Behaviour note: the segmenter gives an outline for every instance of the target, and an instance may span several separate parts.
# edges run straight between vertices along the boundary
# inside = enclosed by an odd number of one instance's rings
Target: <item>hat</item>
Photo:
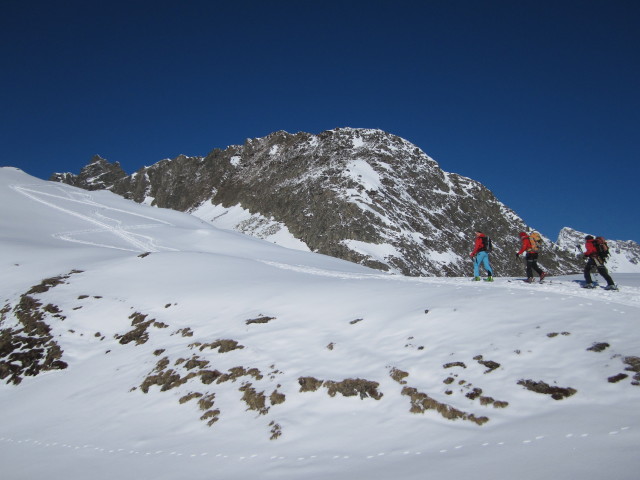
[[[593,240],[594,238],[593,236],[589,235],[588,234],[585,238],[585,240]]]
[[[526,237],[528,236],[526,232],[520,232],[519,235],[521,237]]]

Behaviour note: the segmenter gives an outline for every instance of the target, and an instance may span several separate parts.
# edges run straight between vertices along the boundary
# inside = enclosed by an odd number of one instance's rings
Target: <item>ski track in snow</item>
[[[179,458],[188,458],[209,457],[217,460],[244,461],[252,460],[281,461],[292,461],[297,462],[319,460],[317,461],[340,460],[368,460],[421,455],[442,455],[462,450],[497,448],[505,446],[520,446],[525,447],[549,439],[573,442],[590,437],[602,439],[614,437],[632,430],[631,426],[616,427],[608,432],[590,433],[572,433],[548,435],[537,435],[518,440],[487,442],[468,444],[456,444],[443,447],[412,450],[407,450],[361,454],[321,454],[300,456],[295,454],[287,455],[281,455],[254,453],[240,454],[228,454],[221,452],[191,452],[172,450],[151,450],[147,451],[130,448],[113,448],[89,444],[80,445],[68,443],[61,441],[42,441],[29,438],[25,439],[18,439],[10,437],[0,437],[0,442],[43,448],[61,448],[71,450],[92,450],[98,454],[121,455],[130,455],[148,457],[163,455]],[[578,446],[573,443],[569,445],[574,449]]]
[[[640,289],[633,287],[621,286],[619,291],[615,292],[601,291],[601,289],[587,290],[581,288],[577,283],[569,281],[554,281],[551,276],[547,283],[528,284],[517,279],[506,279],[496,278],[494,282],[470,282],[469,278],[451,277],[411,277],[382,273],[363,274],[328,270],[300,265],[294,265],[262,260],[262,263],[278,268],[313,275],[329,277],[347,280],[357,280],[376,279],[399,282],[420,283],[435,285],[456,285],[477,288],[502,288],[514,290],[519,294],[528,293],[532,295],[540,293],[576,297],[591,301],[598,301],[640,308]]]
[[[55,233],[53,237],[66,241],[88,245],[137,252],[141,251],[145,252],[176,251],[176,249],[165,247],[159,247],[155,242],[153,237],[132,233],[131,230],[154,228],[163,225],[172,226],[169,222],[129,211],[115,208],[96,202],[89,193],[77,192],[58,186],[54,187],[59,194],[50,193],[43,191],[41,186],[37,186],[39,189],[29,185],[10,185],[13,190],[37,202],[88,222],[99,227],[95,229]],[[126,248],[115,245],[82,240],[77,236],[104,232],[112,234],[129,244],[132,248]],[[149,220],[155,223],[138,224],[123,226],[122,221],[105,215],[106,211],[120,213]],[[74,204],[81,207],[92,207],[92,213],[88,215],[60,205],[65,203]]]

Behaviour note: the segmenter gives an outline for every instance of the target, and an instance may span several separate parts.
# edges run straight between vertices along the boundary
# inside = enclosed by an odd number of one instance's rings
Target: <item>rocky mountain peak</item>
[[[519,247],[518,232],[531,230],[515,213],[499,201],[486,187],[471,179],[441,170],[438,164],[418,147],[397,136],[375,129],[338,128],[315,135],[303,132],[292,134],[280,131],[224,149],[215,149],[204,157],[181,156],[171,160],[164,160],[128,176],[118,166],[96,158],[77,176],[60,176],[53,179],[90,189],[106,188],[136,201],[192,213],[214,224],[228,212],[242,210],[246,215],[233,228],[268,239],[289,235],[310,250],[380,269],[410,275],[471,275],[471,252],[475,230],[483,231],[492,237],[495,248],[492,261],[496,275],[522,275],[523,267],[512,255]],[[549,242],[542,262],[552,273],[566,273],[580,270],[576,258]]]
[[[90,161],[81,171],[77,176],[70,173],[54,173],[50,178],[51,181],[56,181],[65,183],[88,190],[110,189],[117,181],[126,177],[127,175],[121,167],[119,162],[112,163],[98,155],[94,155]]]

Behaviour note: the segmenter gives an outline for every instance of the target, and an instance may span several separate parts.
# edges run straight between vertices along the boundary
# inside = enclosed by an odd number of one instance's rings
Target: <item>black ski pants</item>
[[[598,272],[606,281],[608,285],[613,285],[614,282],[609,274],[607,269],[602,261],[597,257],[589,257],[584,269],[584,278],[587,283],[592,283],[591,272],[592,267],[595,266]]]
[[[533,271],[536,271],[538,275],[541,275],[543,271],[537,263],[538,256],[538,252],[527,252],[526,255],[526,274],[528,278],[533,278]]]

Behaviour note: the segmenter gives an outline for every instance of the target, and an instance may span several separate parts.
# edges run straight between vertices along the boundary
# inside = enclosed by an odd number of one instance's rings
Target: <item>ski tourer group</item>
[[[585,238],[585,250],[583,256],[587,260],[583,271],[585,280],[584,288],[595,288],[596,284],[592,280],[591,273],[594,267],[607,283],[606,290],[618,290],[605,265],[608,254],[608,246],[602,237],[594,237],[588,234]],[[525,268],[527,277],[526,282],[533,283],[534,279],[533,271],[537,274],[541,283],[548,274],[537,264],[543,240],[539,233],[535,232],[530,234],[520,231],[521,249],[515,253],[517,259],[525,252]],[[490,265],[489,254],[492,250],[492,243],[490,238],[481,231],[476,231],[473,251],[469,254],[473,261],[473,281],[481,281],[480,266],[485,269],[487,277],[483,280],[493,282],[493,270]]]

